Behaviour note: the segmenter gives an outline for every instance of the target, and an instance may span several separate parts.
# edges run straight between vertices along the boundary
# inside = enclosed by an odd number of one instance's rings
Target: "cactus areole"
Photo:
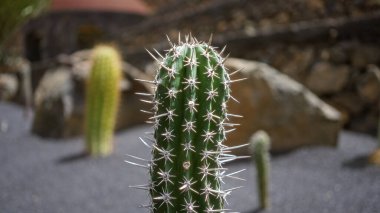
[[[222,145],[229,130],[224,127],[234,127],[233,123],[228,123],[228,116],[235,116],[231,114],[227,114],[226,103],[230,97],[230,77],[223,63],[225,59],[209,43],[199,42],[195,39],[187,37],[185,42],[180,41],[176,46],[169,41],[171,48],[164,57],[158,53],[157,57],[151,54],[160,64],[155,80],[150,83],[154,84],[155,92],[151,101],[153,105],[153,110],[151,121],[154,125],[154,139],[151,145],[141,139],[144,144],[152,148],[152,158],[147,167],[151,176],[151,182],[147,186],[139,185],[134,187],[149,190],[151,197],[151,204],[145,205],[153,212],[171,213],[178,212],[224,212],[228,210],[224,208],[225,199],[235,188],[223,190],[221,185],[223,177],[236,178],[231,176],[241,171],[228,174],[221,164],[237,158],[227,152],[232,148]],[[135,163],[131,163],[136,165],[143,166]]]

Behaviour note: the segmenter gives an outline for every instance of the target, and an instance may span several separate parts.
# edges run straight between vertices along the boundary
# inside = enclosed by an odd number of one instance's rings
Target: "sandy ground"
[[[52,140],[42,139],[29,133],[30,121],[24,119],[21,109],[15,105],[0,103],[0,213],[7,213],[127,213],[148,212],[137,207],[141,204],[148,202],[148,195],[144,192],[128,188],[128,185],[142,184],[147,182],[147,172],[142,169],[124,164],[125,154],[129,153],[143,157],[149,156],[149,151],[137,140],[150,128],[146,126],[135,127],[117,134],[115,140],[115,154],[107,158],[97,159],[86,158],[81,155],[83,149],[81,137],[68,140]],[[366,164],[366,157],[376,146],[375,139],[365,135],[347,132],[342,132],[338,148],[318,147],[303,148],[293,152],[272,157],[271,184],[272,208],[264,212],[283,213],[331,213],[373,213],[380,212],[380,167],[371,166]],[[226,183],[225,188],[243,185],[244,189],[236,190],[229,199],[229,208],[244,213],[257,212],[258,203],[256,195],[255,168],[248,160],[232,163],[227,166],[232,172],[243,168],[248,169],[240,176],[247,181],[232,181]]]

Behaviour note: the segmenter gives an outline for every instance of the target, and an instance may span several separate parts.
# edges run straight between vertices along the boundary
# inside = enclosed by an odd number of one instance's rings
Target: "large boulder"
[[[289,151],[299,147],[313,145],[323,145],[336,146],[338,137],[341,126],[340,113],[332,107],[326,104],[315,95],[303,86],[285,75],[265,64],[257,62],[238,59],[227,59],[226,66],[231,70],[243,69],[231,77],[234,79],[247,78],[246,80],[232,84],[232,96],[236,98],[241,103],[229,102],[229,111],[232,113],[241,114],[244,118],[232,118],[231,122],[241,124],[236,131],[229,133],[226,144],[230,146],[247,143],[252,134],[259,130],[265,130],[270,136],[272,140],[272,151],[277,152]],[[236,154],[248,154],[248,149],[241,149],[236,151]]]
[[[38,135],[44,137],[65,138],[79,135],[83,133],[85,94],[85,84],[91,66],[90,61],[90,51],[82,51],[69,56],[60,56],[59,60],[61,67],[55,68],[46,72],[43,77],[38,86],[35,93],[35,115],[32,127],[32,131]],[[120,86],[121,97],[116,124],[116,130],[124,129],[133,125],[145,123],[149,115],[140,112],[141,106],[140,97],[137,97],[136,92],[149,92],[149,87],[142,83],[132,80],[138,78],[142,79],[147,78],[145,74],[127,63],[123,62],[123,69],[124,77]]]

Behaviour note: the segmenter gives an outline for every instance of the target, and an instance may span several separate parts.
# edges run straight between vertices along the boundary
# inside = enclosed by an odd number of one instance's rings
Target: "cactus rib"
[[[91,72],[87,82],[86,99],[86,117],[85,121],[86,145],[86,150],[90,155],[97,156],[105,156],[110,154],[113,149],[113,142],[112,142],[115,123],[120,93],[119,91],[119,87],[121,76],[121,66],[120,57],[117,51],[111,47],[102,45],[97,47],[96,47],[93,53],[93,63]]]
[[[270,204],[269,187],[269,180],[270,160],[270,156],[269,152],[270,146],[270,139],[266,132],[262,131],[259,131],[253,135],[251,139],[251,148],[253,156],[252,157],[256,166],[257,174],[257,185],[258,195],[260,206],[260,208],[265,209],[269,208]]]

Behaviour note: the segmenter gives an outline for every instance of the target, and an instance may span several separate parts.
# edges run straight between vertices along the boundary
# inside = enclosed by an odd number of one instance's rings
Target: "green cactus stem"
[[[380,149],[380,116],[379,114],[378,123],[377,135],[378,145],[378,149]]]
[[[253,135],[251,139],[251,144],[252,158],[256,166],[257,172],[257,185],[258,195],[260,206],[260,208],[265,209],[269,208],[270,204],[269,185],[270,160],[269,150],[270,148],[270,139],[265,131],[259,131]]]
[[[93,52],[93,62],[91,72],[87,82],[86,99],[85,128],[86,150],[91,156],[106,156],[113,152],[113,138],[115,122],[118,107],[120,92],[121,68],[121,62],[119,54],[113,47],[102,45],[96,47]]]
[[[222,190],[222,181],[224,177],[240,179],[234,175],[244,170],[228,174],[221,164],[239,158],[228,153],[231,148],[222,145],[227,133],[234,129],[228,129],[237,124],[228,123],[228,117],[238,115],[228,114],[226,104],[230,96],[230,83],[241,80],[231,80],[224,64],[225,59],[209,43],[199,42],[190,36],[183,42],[179,41],[178,45],[172,44],[170,40],[171,48],[163,58],[157,51],[158,57],[151,54],[160,64],[155,80],[151,82],[155,87],[155,93],[151,100],[145,101],[153,103],[153,114],[151,120],[154,125],[153,141],[151,145],[145,140],[141,139],[144,144],[152,148],[152,159],[147,166],[127,161],[132,164],[148,168],[151,176],[151,182],[145,186],[141,185],[132,187],[146,189],[151,193],[151,203],[146,206],[156,213],[193,212],[223,212],[227,211],[224,207],[225,199],[235,188]],[[157,59],[160,56],[162,60]]]

